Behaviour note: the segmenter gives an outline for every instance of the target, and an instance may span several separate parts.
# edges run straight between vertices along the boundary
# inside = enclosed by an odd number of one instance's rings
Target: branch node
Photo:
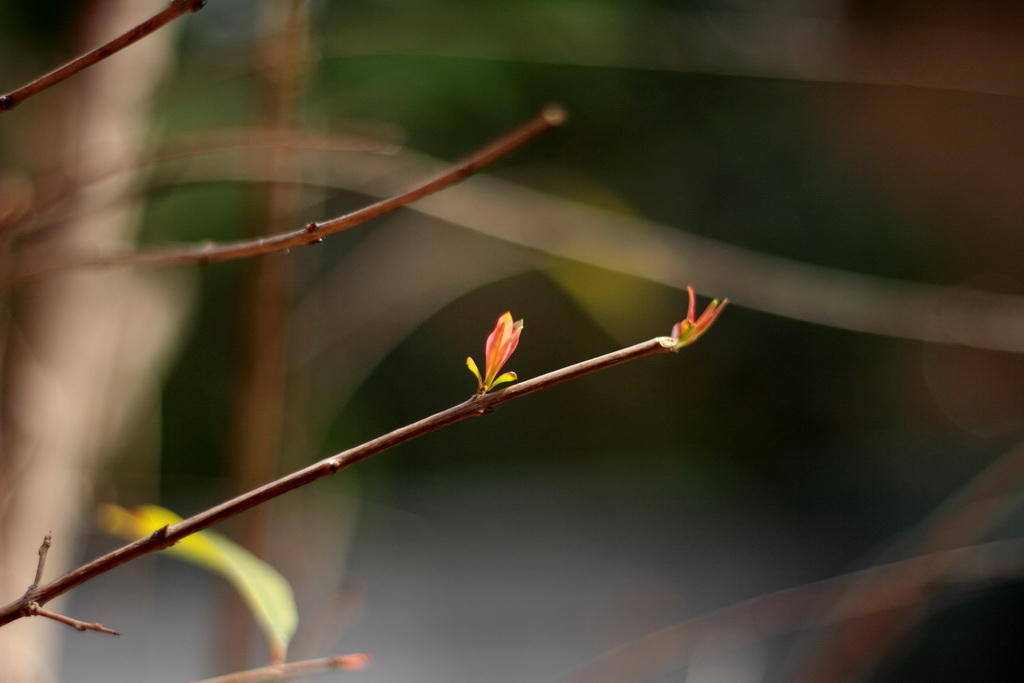
[[[0,96],[0,111],[7,111],[12,109],[18,105],[19,101],[15,98],[8,94]]]
[[[304,226],[303,231],[307,234],[313,234],[320,230],[321,225],[315,221],[310,221]],[[308,241],[307,244],[318,244],[323,242],[323,237],[316,236]]]
[[[164,525],[150,534],[150,538],[155,541],[162,540],[167,537],[169,527],[168,525]]]

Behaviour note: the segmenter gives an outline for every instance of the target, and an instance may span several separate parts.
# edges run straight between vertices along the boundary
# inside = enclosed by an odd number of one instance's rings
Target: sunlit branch
[[[344,655],[279,664],[242,671],[193,682],[196,683],[256,683],[265,681],[288,680],[292,677],[305,676],[332,671],[357,671],[366,667],[372,658],[366,653],[354,653]]]
[[[166,526],[141,539],[135,541],[74,570],[52,582],[29,591],[20,599],[0,608],[0,626],[20,618],[37,613],[38,607],[79,585],[141,556],[170,546],[188,536],[295,489],[333,474],[356,463],[413,439],[464,419],[489,413],[498,405],[556,385],[583,375],[651,355],[674,352],[675,341],[669,337],[657,337],[644,342],[569,366],[514,384],[503,390],[485,394],[476,394],[465,402],[355,447],[332,456],[250,491],[171,526]]]

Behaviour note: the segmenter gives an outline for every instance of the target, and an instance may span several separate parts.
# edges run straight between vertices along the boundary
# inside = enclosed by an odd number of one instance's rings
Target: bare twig
[[[364,668],[371,662],[371,656],[367,653],[356,653],[352,654],[273,665],[247,670],[194,682],[195,683],[259,683],[266,681],[283,680],[294,676],[315,674],[341,670],[356,671]]]
[[[120,634],[115,631],[107,628],[98,623],[88,623],[47,610],[41,607],[38,601],[30,599],[30,595],[37,589],[42,580],[47,556],[52,543],[52,532],[47,532],[38,551],[39,558],[33,583],[29,586],[25,594],[25,598],[28,602],[24,610],[26,616],[39,616],[51,619],[70,626],[79,631],[91,630],[116,635]]]
[[[67,625],[79,631],[83,631],[90,630],[113,635],[121,635],[116,631],[105,627],[101,624],[84,622],[76,619],[47,610],[41,607],[38,602],[29,602],[27,610],[27,616],[39,616],[51,619]]]
[[[28,587],[27,592],[34,590],[41,583],[47,556],[52,543],[52,532],[48,532],[44,537],[44,539],[38,551],[39,558],[33,583]]]
[[[310,222],[301,229],[262,238],[217,244],[210,243],[172,248],[159,248],[102,255],[88,255],[77,252],[62,255],[52,250],[37,263],[29,262],[18,271],[5,288],[13,288],[33,278],[71,269],[87,267],[131,266],[161,267],[242,259],[321,242],[325,237],[372,220],[457,183],[474,174],[565,120],[565,110],[552,104],[524,123],[430,180],[411,189],[340,217],[321,222]]]
[[[171,546],[188,536],[254,507],[398,445],[466,418],[490,413],[496,405],[542,390],[583,375],[651,355],[672,352],[676,341],[668,337],[657,337],[647,341],[541,375],[489,394],[477,394],[462,403],[353,448],[332,456],[250,491],[171,526],[165,526],[149,535],[112,552],[74,570],[50,583],[29,592],[20,599],[0,608],[0,626],[32,614],[32,603],[42,605],[77,586],[140,556]]]
[[[142,39],[183,15],[199,11],[205,4],[205,0],[172,0],[168,6],[155,15],[109,42],[36,79],[25,85],[4,95],[0,95],[0,112],[13,109],[25,100],[57,84],[83,70],[92,66],[128,46]]]

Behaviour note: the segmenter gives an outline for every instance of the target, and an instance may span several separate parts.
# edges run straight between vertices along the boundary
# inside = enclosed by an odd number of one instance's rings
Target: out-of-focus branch
[[[532,250],[683,289],[690,283],[697,283],[702,290],[724,292],[739,306],[825,326],[905,339],[1024,354],[1024,298],[957,286],[937,285],[860,274],[765,254],[690,233],[679,228],[565,199],[488,176],[479,176],[435,196],[423,196],[412,208],[417,212]],[[399,191],[413,167],[418,173],[443,172],[441,162],[408,151],[398,155],[361,155],[354,162],[338,157],[338,163],[308,181],[324,186],[352,189],[382,198]],[[85,256],[81,254],[51,255],[44,251],[27,258],[18,270],[21,278],[53,269],[145,262],[148,252]],[[236,168],[226,174],[230,179],[267,182],[276,179],[262,170]],[[312,148],[325,145],[325,140],[300,138],[282,143]],[[189,182],[222,180],[224,173],[188,175]],[[186,263],[195,262],[203,247],[182,248]],[[174,257],[176,250],[154,252],[152,258]],[[381,202],[361,211],[374,210]]]
[[[229,478],[240,491],[251,489],[281,474],[279,463],[285,442],[286,366],[287,350],[291,336],[290,303],[293,292],[293,259],[283,252],[247,261],[243,268],[232,373],[234,382],[228,438]],[[261,110],[266,127],[295,135],[301,128],[301,104],[307,80],[309,41],[309,0],[263,0],[255,4],[264,37],[259,46]],[[301,183],[301,167],[296,150],[283,146],[268,148],[268,165],[283,181],[271,183],[254,197],[250,235],[270,236],[297,216],[305,189]],[[244,617],[248,609],[240,600],[228,598],[220,611],[218,667],[233,672],[251,667],[252,623]],[[256,556],[268,557],[271,510],[264,505],[242,519],[235,530],[239,542]],[[282,664],[286,653],[286,648],[270,647],[268,665]]]
[[[288,680],[297,676],[305,676],[333,671],[356,671],[365,668],[372,658],[366,652],[344,655],[286,663],[247,670],[194,682],[195,683],[261,683],[265,681]]]
[[[136,445],[156,436],[150,418],[157,414],[158,385],[177,340],[189,302],[187,279],[123,271],[80,277],[55,277],[20,292],[18,305],[5,308],[2,427],[4,436],[0,490],[3,524],[0,533],[0,596],[21,593],[37,566],[27,549],[37,546],[43,531],[50,530],[63,541],[48,550],[46,571],[58,576],[75,565],[77,529],[91,508],[94,478],[131,435]],[[46,155],[57,171],[42,183],[59,185],[69,200],[47,236],[62,245],[133,244],[139,223],[141,207],[133,194],[150,127],[154,93],[172,58],[176,30],[183,22],[171,22],[131,47],[129,58],[103,59],[59,87],[68,91],[59,117],[39,116],[21,122],[48,142]],[[46,681],[54,679],[53,628],[16,629],[0,638],[0,660],[5,681]],[[85,15],[76,32],[76,44],[99,45],[145,16],[160,15],[170,0],[105,0]],[[18,232],[3,229],[5,264],[13,267],[10,251]],[[114,167],[127,172],[94,186],[91,181]],[[135,458],[135,466],[146,470],[145,456]],[[56,605],[39,603],[40,607],[61,611]],[[174,11],[188,6],[178,2]]]
[[[800,681],[847,680],[858,670],[871,666],[936,593],[949,593],[1006,580],[1016,580],[1024,569],[1024,540],[1016,539],[973,545],[973,541],[1017,508],[1007,504],[1007,491],[1020,486],[1024,471],[1024,445],[1020,445],[989,466],[915,529],[906,548],[901,549],[905,559],[885,561],[867,569],[762,596],[664,629],[612,650],[558,681],[564,683],[629,680],[631,672],[653,673],[680,667],[693,660],[701,643],[715,642],[716,651],[701,654],[713,656],[785,633],[831,625],[839,626],[838,634],[809,649],[809,662],[798,675]]]
[[[802,12],[788,12],[777,6],[753,5],[719,11],[703,7],[699,10],[650,8],[637,3],[595,5],[566,3],[548,8],[540,25],[536,16],[516,11],[512,5],[477,3],[471,6],[428,6],[418,11],[410,6],[406,26],[415,28],[428,11],[434,32],[397,28],[386,13],[362,18],[359,33],[332,45],[326,57],[343,59],[371,55],[512,62],[588,68],[695,74],[826,84],[843,84],[939,91],[1017,98],[1024,94],[1018,69],[1002,66],[1022,63],[1024,47],[1012,32],[978,29],[969,22],[944,26],[932,22],[862,21],[831,14],[815,17]],[[463,25],[502,26],[502,32],[491,40],[453,39]],[[932,60],[908,60],[907,55],[931,55]]]
[[[320,242],[325,237],[372,220],[451,186],[474,174],[550,129],[564,122],[566,114],[562,107],[551,105],[526,122],[426,182],[343,216],[321,222],[311,222],[300,229],[267,237],[219,244],[209,243],[196,246],[89,255],[79,252],[61,253],[56,249],[48,249],[23,262],[6,288],[11,288],[33,278],[77,268],[119,266],[145,266],[154,267],[216,262],[247,258]]]
[[[204,7],[206,0],[172,0],[167,7],[145,21],[105,44],[91,51],[11,92],[0,96],[0,112],[12,109],[30,97],[39,93],[96,64],[126,47],[142,39],[183,15],[196,12]]]
[[[165,526],[149,535],[78,568],[50,583],[30,590],[20,599],[0,608],[0,626],[33,614],[33,610],[77,586],[138,557],[170,546],[186,537],[309,483],[331,475],[358,462],[413,439],[469,417],[490,413],[497,405],[542,390],[583,375],[651,355],[673,352],[677,341],[669,337],[657,337],[647,341],[572,365],[515,384],[503,390],[485,394],[476,394],[465,402],[325,459],[250,491],[171,526]]]
[[[1024,444],[1020,444],[990,465],[915,528],[897,551],[904,556],[928,555],[935,558],[924,570],[909,578],[903,589],[909,594],[925,594],[933,584],[940,583],[961,569],[961,557],[943,552],[971,544],[1018,509],[1020,505],[1010,504],[1017,497],[1008,495],[1014,488],[1020,488],[1024,475]],[[920,621],[924,605],[919,602],[908,603],[841,624],[833,632],[827,633],[811,648],[799,674],[792,679],[809,682],[823,680],[850,680],[875,666],[904,633]],[[836,598],[834,609],[842,609],[844,604],[861,600],[865,588],[853,583],[844,594]]]
[[[560,678],[554,683],[618,683],[625,680],[645,680],[682,668],[699,657],[714,657],[783,634],[880,613],[903,606],[919,604],[936,592],[956,589],[962,580],[968,590],[978,583],[1018,579],[1024,568],[1024,539],[1013,539],[947,550],[863,570],[761,596],[654,632],[612,650]],[[933,575],[933,568],[957,565],[959,570],[935,583],[920,580]],[[832,609],[822,612],[822,604],[834,604]]]
[[[279,127],[255,126],[182,135],[140,160],[133,160],[133,165],[98,169],[93,176],[82,181],[81,186],[69,187],[64,182],[42,183],[30,192],[11,190],[14,198],[0,215],[0,230],[22,240],[82,213],[107,207],[99,204],[80,205],[82,192],[119,176],[131,176],[154,167],[202,158],[239,153],[263,153],[267,160],[279,150],[310,153],[355,153],[396,154],[400,148],[400,133],[383,124],[360,133],[333,133],[329,135],[283,129]],[[38,251],[29,250],[22,272],[40,269],[57,253],[70,261],[71,254],[49,247],[37,246]],[[158,170],[150,185],[164,186],[167,182]],[[282,175],[272,174],[273,182],[286,182]],[[274,167],[261,159],[261,168],[268,169]],[[80,254],[86,260],[97,255]],[[141,182],[134,192],[139,193],[143,188]]]
[[[700,236],[673,227],[552,196],[491,177],[482,177],[442,195],[417,203],[416,211],[525,247],[681,289],[694,282],[703,290],[725,292],[735,304],[798,320],[849,330],[907,339],[1019,353],[1024,352],[1024,298],[950,286],[934,285],[877,277],[810,264],[750,250]],[[374,190],[385,191],[385,183]]]

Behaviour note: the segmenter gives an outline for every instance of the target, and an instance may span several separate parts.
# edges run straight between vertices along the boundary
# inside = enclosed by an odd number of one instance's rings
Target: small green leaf
[[[478,380],[478,384],[482,385],[483,379],[478,368],[478,367],[472,357],[467,357],[466,364],[469,369],[474,375]]]
[[[286,579],[271,566],[253,555],[245,549],[217,532],[207,530],[190,536],[167,549],[168,553],[218,573],[230,582],[244,599],[267,638],[272,658],[283,661],[291,638],[298,624],[297,611],[292,590]],[[104,504],[99,509],[99,525],[107,532],[133,541],[162,527],[177,524],[182,519],[167,509],[153,505],[140,506],[130,510],[114,505]]]
[[[490,389],[492,389],[500,384],[517,380],[517,373],[509,371],[504,373],[496,378],[490,385]]]

